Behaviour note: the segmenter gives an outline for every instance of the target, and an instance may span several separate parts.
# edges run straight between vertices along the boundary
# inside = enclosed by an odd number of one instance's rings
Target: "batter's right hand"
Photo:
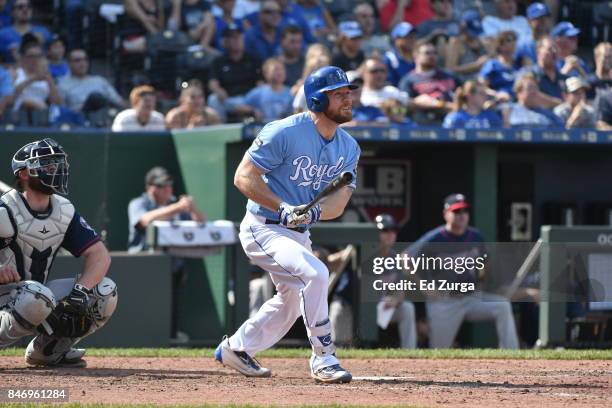
[[[295,207],[285,202],[282,202],[279,207],[279,216],[280,224],[288,228],[293,228],[298,225],[292,222],[292,218],[291,216],[294,211]]]
[[[0,269],[0,284],[5,284],[15,282],[17,282],[21,280],[21,278],[17,271],[12,267],[10,266],[6,266],[1,268]]]

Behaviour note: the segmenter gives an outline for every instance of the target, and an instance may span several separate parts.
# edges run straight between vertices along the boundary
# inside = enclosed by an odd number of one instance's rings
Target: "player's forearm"
[[[278,211],[282,200],[277,195],[272,192],[268,186],[259,175],[255,173],[237,172],[234,179],[234,183],[243,195],[255,202],[273,211]]]
[[[153,210],[146,213],[141,217],[138,224],[143,228],[145,228],[152,222],[156,220],[167,220],[174,216],[176,213],[181,212],[179,206],[175,203],[170,205]]]
[[[340,217],[344,211],[345,208],[352,195],[353,190],[349,187],[343,187],[343,188],[332,194],[321,201],[321,220],[331,220]]]
[[[97,243],[88,248],[83,254],[85,261],[83,272],[77,282],[78,283],[84,286],[88,289],[92,289],[96,285],[106,276],[111,263],[111,258],[106,248],[102,242],[97,242]]]

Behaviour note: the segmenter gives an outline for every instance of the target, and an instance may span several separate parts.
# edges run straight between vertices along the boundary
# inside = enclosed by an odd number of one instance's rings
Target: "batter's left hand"
[[[320,220],[321,214],[321,208],[320,204],[317,204],[311,208],[303,214],[301,210],[306,207],[306,205],[302,205],[295,207],[289,217],[290,224],[297,226],[307,224],[314,224]]]

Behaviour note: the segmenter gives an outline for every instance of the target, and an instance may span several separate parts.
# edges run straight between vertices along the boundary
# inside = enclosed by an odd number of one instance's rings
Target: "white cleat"
[[[311,376],[316,382],[329,383],[327,384],[336,383],[349,383],[352,379],[352,375],[346,370],[342,368],[339,364],[336,364],[331,366],[325,367],[320,369],[315,372],[311,372]]]
[[[52,360],[42,358],[38,359],[34,357],[33,353],[27,354],[25,358],[27,364],[33,366],[43,366],[53,368],[85,368],[87,364],[85,360],[82,357],[86,354],[86,349],[72,348],[59,359],[54,361]]]
[[[271,370],[263,367],[252,357],[245,352],[232,350],[229,345],[229,339],[225,336],[222,341],[215,350],[215,359],[224,366],[231,367],[247,377],[271,377]]]

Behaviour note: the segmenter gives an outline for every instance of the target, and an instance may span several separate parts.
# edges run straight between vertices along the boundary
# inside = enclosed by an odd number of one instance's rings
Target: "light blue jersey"
[[[320,135],[308,112],[290,116],[284,119],[268,123],[261,131],[247,152],[254,164],[265,172],[264,180],[273,192],[290,205],[299,205],[308,203],[330,182],[343,171],[351,171],[354,177],[350,187],[356,188],[356,170],[360,152],[357,142],[342,128],[338,128],[333,138],[328,141]],[[247,204],[248,211],[271,220],[278,220],[278,213],[249,200]]]

